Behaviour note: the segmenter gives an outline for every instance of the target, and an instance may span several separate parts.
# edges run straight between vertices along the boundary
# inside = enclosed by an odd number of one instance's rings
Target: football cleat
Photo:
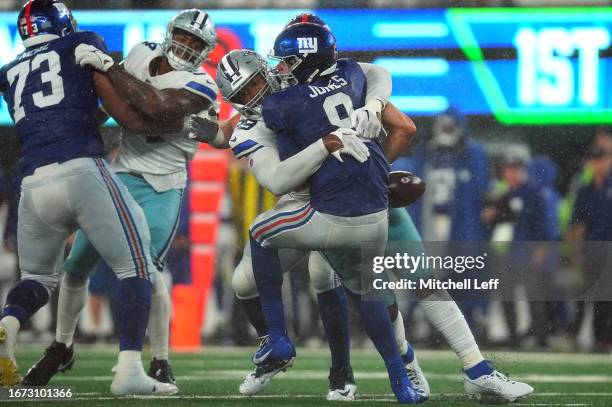
[[[354,401],[357,388],[354,378],[352,369],[351,367],[338,369],[332,367],[328,378],[330,383],[329,390],[326,397],[327,401]]]
[[[390,382],[392,390],[396,398],[400,404],[417,404],[422,403],[428,399],[424,394],[412,387],[410,380],[407,376],[404,376],[399,378],[391,378]]]
[[[171,367],[168,360],[164,359],[159,359],[153,358],[150,364],[150,368],[148,374],[151,377],[162,383],[168,383],[176,385],[176,381],[173,375]]]
[[[464,370],[464,389],[468,396],[481,402],[490,403],[513,402],[521,398],[529,396],[534,392],[534,388],[525,383],[515,381],[510,379],[505,375],[496,370],[492,362],[485,360],[476,365],[491,371],[476,378],[470,378]]]
[[[249,373],[239,387],[239,394],[251,396],[262,392],[269,384],[275,375],[286,370],[291,367],[294,358],[287,360],[269,360],[257,366],[253,372]]]
[[[285,334],[279,338],[273,343],[270,341],[268,336],[265,336],[262,341],[259,348],[252,357],[252,361],[255,365],[259,365],[269,360],[282,360],[286,361],[294,359],[296,356],[296,351],[294,346],[288,336]]]
[[[427,380],[422,370],[419,365],[417,358],[415,353],[412,362],[406,364],[407,375],[411,382],[413,388],[428,398],[430,395],[430,388]]]
[[[146,375],[141,367],[137,370],[125,370],[119,369],[115,375],[111,384],[111,393],[116,396],[135,395],[175,395],[178,391],[177,386],[173,384],[160,382]]]
[[[21,380],[21,376],[14,360],[8,356],[8,352],[2,348],[6,348],[7,334],[5,329],[2,323],[0,323],[0,349],[1,353],[7,356],[0,356],[0,387],[10,387],[17,386]]]
[[[22,384],[25,386],[46,386],[54,375],[58,372],[64,372],[72,368],[75,360],[73,346],[67,347],[65,344],[54,341],[45,351],[43,357],[30,368],[23,380]]]

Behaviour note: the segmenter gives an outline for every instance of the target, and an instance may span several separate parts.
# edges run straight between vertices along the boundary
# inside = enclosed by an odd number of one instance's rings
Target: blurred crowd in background
[[[599,5],[603,6],[612,4],[611,0],[69,0],[65,2],[71,9],[96,9],[119,8],[133,9],[142,8],[221,8],[352,8],[391,8],[422,7],[426,8],[447,7],[500,7],[523,6],[586,6]],[[20,6],[23,2],[19,0],[2,0],[0,4],[0,9],[13,10]]]

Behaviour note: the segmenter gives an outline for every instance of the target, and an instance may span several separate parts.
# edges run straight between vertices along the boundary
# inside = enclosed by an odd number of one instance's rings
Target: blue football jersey
[[[353,110],[364,106],[367,87],[366,78],[360,66],[352,60],[340,59],[335,73],[308,84],[301,84],[271,95],[264,100],[262,111],[263,118],[267,126],[278,134],[277,143],[280,155],[283,160],[303,149],[322,137],[340,127],[352,127],[349,117]],[[321,212],[339,216],[359,216],[380,211],[388,208],[388,179],[389,167],[381,146],[377,141],[367,142],[371,157],[365,163],[361,164],[349,156],[343,155],[343,163],[330,156],[309,180],[312,207]]]
[[[95,116],[98,107],[92,71],[81,67],[75,62],[74,49],[81,43],[91,44],[104,51],[106,47],[102,38],[93,32],[82,31],[28,48],[13,61],[0,69],[0,88],[16,126],[22,149],[20,165],[24,176],[29,175],[38,167],[57,162],[62,162],[81,157],[103,157],[103,146]]]

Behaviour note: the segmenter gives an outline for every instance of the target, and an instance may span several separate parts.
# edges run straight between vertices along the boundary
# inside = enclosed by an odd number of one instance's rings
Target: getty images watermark
[[[376,277],[372,281],[372,287],[377,290],[456,290],[498,290],[500,283],[500,278],[481,279],[477,278],[435,278],[433,274],[440,276],[454,274],[461,275],[467,272],[484,271],[487,267],[486,262],[488,255],[486,252],[479,255],[427,255],[423,253],[415,256],[407,253],[398,253],[388,256],[375,256],[372,260],[372,270]],[[397,281],[390,281],[385,274],[390,270],[397,277]],[[376,275],[381,275],[377,279]]]

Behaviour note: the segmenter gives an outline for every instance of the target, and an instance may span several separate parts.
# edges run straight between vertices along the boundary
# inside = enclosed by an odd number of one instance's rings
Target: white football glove
[[[82,67],[88,66],[102,72],[107,72],[109,68],[113,66],[114,62],[111,57],[92,45],[86,44],[80,44],[75,49],[75,61]]]
[[[356,131],[359,137],[366,139],[373,139],[378,136],[382,128],[382,124],[379,118],[382,107],[382,102],[375,100],[370,102],[363,107],[355,110],[350,116],[351,124]]]
[[[336,135],[341,141],[343,145],[342,148],[331,153],[338,161],[343,162],[341,155],[342,154],[350,155],[360,163],[364,163],[368,158],[370,154],[368,149],[364,142],[357,136],[357,132],[350,128],[340,128],[329,134]]]
[[[220,146],[225,140],[223,133],[218,124],[218,114],[213,105],[208,110],[202,111],[196,114],[191,114],[187,120],[188,134],[189,139],[194,140],[212,145],[214,147]]]

